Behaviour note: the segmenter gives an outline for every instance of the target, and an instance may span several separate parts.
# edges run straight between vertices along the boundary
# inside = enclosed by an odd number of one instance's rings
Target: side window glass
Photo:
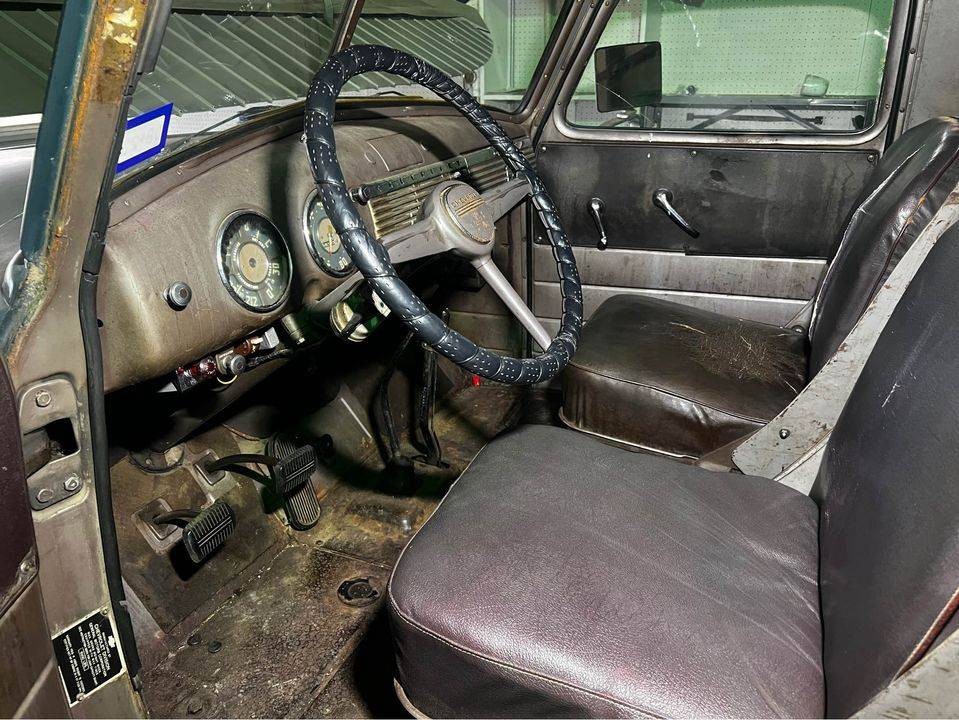
[[[567,109],[567,120],[579,126],[723,133],[853,133],[869,128],[875,121],[895,0],[621,0],[611,17]]]
[[[2,91],[0,95],[0,205],[0,272],[4,268],[19,246],[23,209],[33,160],[35,139],[41,118],[45,93],[60,19],[60,3],[13,3],[0,5],[0,57],[3,63]],[[0,298],[0,313],[6,304]]]

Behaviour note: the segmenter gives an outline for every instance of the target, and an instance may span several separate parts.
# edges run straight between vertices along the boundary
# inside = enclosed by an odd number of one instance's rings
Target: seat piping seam
[[[454,650],[491,664],[506,670],[529,676],[545,682],[564,687],[599,699],[621,708],[642,714],[644,717],[655,718],[665,717],[652,712],[611,698],[603,694],[554,678],[495,659],[478,652],[466,648],[453,641],[446,638],[416,622],[402,612],[391,595],[388,601],[396,616],[415,630],[446,645]]]
[[[561,408],[558,414],[560,419],[564,425],[572,430],[600,439],[622,444],[657,456],[662,458],[681,462],[684,460],[699,461],[702,456],[696,456],[686,453],[675,453],[605,434],[593,430],[587,429],[568,419]]]

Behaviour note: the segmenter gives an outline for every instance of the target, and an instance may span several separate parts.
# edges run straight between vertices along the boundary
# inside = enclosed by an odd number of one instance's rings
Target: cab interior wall
[[[407,330],[398,322],[387,322],[364,343],[347,342],[319,331],[303,350],[237,376],[232,383],[204,385],[182,393],[172,391],[169,381],[175,369],[254,333],[300,306],[316,304],[350,279],[333,278],[319,270],[306,248],[301,218],[313,181],[297,127],[278,137],[249,138],[171,167],[114,197],[98,297],[105,363],[112,480],[123,571],[144,665],[145,700],[158,715],[396,715],[402,712],[393,695],[387,629],[379,617],[388,572],[405,542],[432,511],[445,489],[488,440],[517,423],[523,413],[552,422],[552,411],[532,409],[517,388],[473,384],[467,374],[442,358],[438,364],[434,426],[442,451],[442,465],[392,465],[381,407],[383,378],[390,377],[387,393],[401,453],[409,458],[422,453],[422,440],[414,429],[426,353],[416,341],[398,355]],[[463,118],[418,110],[413,116],[344,121],[337,126],[338,148],[349,182],[359,185],[480,149],[482,140]],[[292,532],[273,512],[277,507],[268,490],[239,475],[228,475],[228,485],[206,486],[196,468],[205,454],[261,453],[278,433],[320,443],[328,436],[332,449],[314,476],[323,515],[312,531]],[[215,239],[225,216],[244,207],[270,217],[290,247],[294,271],[289,299],[270,313],[251,313],[227,297],[215,268]],[[437,256],[403,266],[403,276],[435,311],[450,310],[451,325],[487,346],[519,354],[524,336],[499,299],[483,286],[467,263]],[[228,499],[237,516],[237,534],[211,560],[198,566],[144,529],[144,519],[160,501],[170,508],[203,506],[214,496]],[[524,209],[519,208],[497,226],[493,258],[517,288],[523,287]],[[377,590],[376,602],[359,608],[344,604],[337,593],[344,582],[364,577]],[[177,311],[166,301],[166,287],[186,281],[194,293],[187,308]],[[269,663],[282,682],[254,683],[252,673]],[[508,133],[520,140],[524,128],[508,123]],[[278,656],[272,643],[300,649]],[[260,630],[272,627],[269,644]]]
[[[384,608],[390,574],[404,547],[439,504],[446,491],[488,442],[521,424],[560,425],[558,386],[523,388],[486,382],[439,356],[414,337],[393,313],[361,343],[333,335],[330,312],[364,286],[358,271],[336,276],[322,268],[311,247],[308,209],[316,186],[304,142],[302,119],[295,110],[228,131],[192,151],[163,157],[153,168],[116,184],[98,287],[97,320],[102,347],[111,479],[124,582],[143,666],[143,699],[156,717],[406,717],[394,693],[395,664]],[[738,318],[791,327],[816,293],[856,199],[882,154],[881,140],[850,141],[847,147],[772,146],[721,141],[714,143],[649,142],[647,137],[567,135],[553,108],[581,46],[593,18],[607,11],[570,2],[577,9],[553,35],[565,42],[538,66],[549,71],[530,86],[534,105],[514,115],[494,114],[507,133],[534,162],[568,231],[582,281],[584,320],[616,294],[653,296]],[[435,103],[353,99],[344,105],[335,126],[337,156],[350,189],[401,177],[413,210],[377,210],[357,200],[362,220],[377,238],[386,213],[413,222],[429,194],[417,172],[487,149],[485,140],[464,117]],[[448,313],[448,324],[481,347],[514,357],[539,352],[515,317],[466,260],[446,254],[397,264],[401,276],[435,314]],[[524,201],[496,224],[491,258],[554,338],[565,308],[557,276],[557,254]],[[276,304],[256,310],[232,297],[219,267],[219,246],[231,218],[248,212],[268,220],[290,251],[290,285]],[[270,485],[231,469],[213,482],[205,469],[212,458],[272,453],[277,437],[324,449],[312,477],[320,507],[319,521],[308,530],[294,530]],[[231,502],[237,528],[231,539],[203,563],[190,560],[180,531],[160,536],[154,521],[160,512],[207,507],[220,499]],[[182,376],[269,331],[277,331],[285,351],[251,370],[204,375],[195,387],[180,385]],[[673,223],[652,200],[666,187],[702,234],[696,239]],[[434,458],[421,422],[431,362],[435,362],[435,397],[429,415],[442,458]],[[594,197],[606,208],[601,229],[588,207]],[[177,284],[189,287],[187,302],[173,302]],[[267,466],[246,460],[247,469],[267,478]],[[366,584],[372,595],[349,597],[350,587]],[[916,90],[922,108],[936,103]],[[598,247],[600,232],[608,232],[607,246]],[[930,43],[944,42],[933,28]]]

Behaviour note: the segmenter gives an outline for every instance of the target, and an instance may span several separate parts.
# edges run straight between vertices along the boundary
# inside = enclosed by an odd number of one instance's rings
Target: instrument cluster
[[[334,277],[344,277],[353,272],[353,264],[322,204],[315,189],[308,199],[304,209],[303,220],[303,230],[310,253],[320,269]]]
[[[268,312],[278,307],[286,298],[289,292],[292,278],[292,264],[289,248],[276,226],[260,214],[250,211],[241,211],[232,214],[223,224],[218,241],[218,269],[221,280],[233,299],[246,308],[255,312]]]
[[[280,230],[268,219],[254,210],[234,212],[223,222],[217,240],[217,258],[219,277],[230,295],[239,305],[252,312],[267,313],[279,307],[289,295],[293,272],[290,249]],[[305,203],[302,215],[302,229],[309,252],[318,267],[332,278],[343,278],[352,273],[355,267],[314,190]]]

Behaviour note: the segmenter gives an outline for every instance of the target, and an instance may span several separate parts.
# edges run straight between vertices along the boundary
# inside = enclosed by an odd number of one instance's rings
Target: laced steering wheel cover
[[[321,202],[351,259],[379,297],[422,341],[470,372],[503,384],[528,385],[552,379],[567,365],[577,347],[582,324],[582,288],[573,253],[555,207],[538,175],[500,126],[472,96],[441,71],[415,56],[384,46],[354,45],[330,57],[312,80],[304,109],[304,133],[311,166]],[[531,186],[530,201],[536,209],[552,246],[562,295],[562,318],[559,332],[542,355],[524,359],[503,356],[479,346],[442,322],[397,275],[387,250],[368,233],[351,198],[338,161],[333,130],[335,102],[344,84],[353,77],[367,72],[384,72],[404,77],[436,93],[462,113],[499,154],[516,177],[524,177]]]

